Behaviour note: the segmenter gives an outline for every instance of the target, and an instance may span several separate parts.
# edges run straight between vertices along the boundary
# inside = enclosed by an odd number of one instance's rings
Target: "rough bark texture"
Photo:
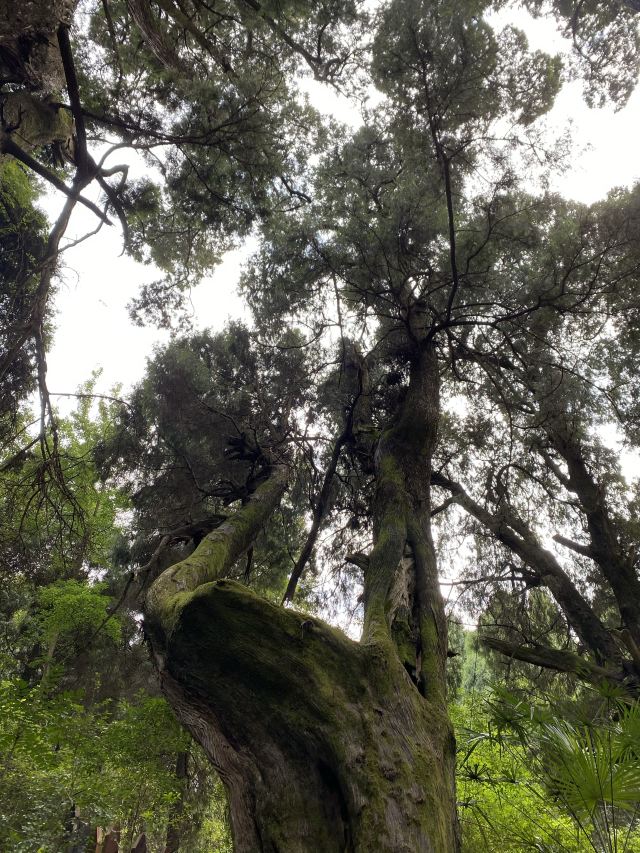
[[[32,91],[57,92],[65,81],[56,35],[60,23],[69,24],[78,0],[9,0],[0,0],[0,77],[3,83],[9,82],[23,85]]]
[[[60,151],[70,147],[73,134],[73,120],[67,111],[59,108],[51,96],[58,95],[65,84],[65,70],[59,46],[58,32],[70,24],[78,0],[20,0],[0,0],[0,85],[13,84],[11,89],[0,92],[0,154],[16,157],[43,177],[47,177],[29,153],[40,146],[56,143]],[[58,189],[63,183],[58,179]]]
[[[357,644],[316,619],[269,604],[232,580],[221,580],[198,589],[183,608],[167,643],[156,635],[154,645],[164,690],[181,720],[199,740],[218,769],[228,790],[236,850],[240,853],[334,851],[454,851],[450,822],[441,806],[449,795],[454,750],[446,714],[424,702],[400,662],[377,644]]]
[[[379,440],[375,460],[374,546],[365,573],[365,624],[362,642],[357,643],[315,618],[271,604],[224,575],[249,546],[276,505],[286,486],[286,470],[276,468],[245,506],[205,538],[190,557],[163,573],[151,588],[146,604],[146,629],[165,693],[181,721],[204,747],[227,787],[237,853],[454,853],[458,848],[454,779],[455,745],[447,715],[445,693],[446,625],[429,525],[430,512],[429,475],[438,415],[438,372],[434,349],[422,346],[412,359],[410,383],[396,416]]]

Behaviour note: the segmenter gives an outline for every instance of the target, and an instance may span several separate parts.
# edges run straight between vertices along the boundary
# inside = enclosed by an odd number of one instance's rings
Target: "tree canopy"
[[[501,811],[501,785],[523,779],[527,815],[536,797],[552,804],[538,848],[529,817],[508,836],[513,849],[631,849],[636,840],[640,594],[636,479],[623,469],[621,453],[638,451],[637,355],[640,270],[639,186],[618,188],[589,206],[552,192],[551,175],[570,165],[571,136],[552,137],[544,121],[566,81],[580,77],[587,104],[626,104],[638,78],[638,10],[635,3],[524,3],[533,16],[550,16],[568,39],[562,57],[531,49],[524,31],[502,21],[503,2],[296,0],[111,0],[46,4],[33,0],[21,10],[0,2],[0,181],[1,303],[0,488],[4,706],[11,721],[1,732],[11,802],[6,843],[79,850],[99,825],[130,849],[227,849],[220,790],[208,762],[223,779],[236,851],[437,851],[496,849],[493,823],[512,819]],[[92,380],[79,390],[76,413],[61,418],[47,389],[46,364],[63,238],[76,205],[85,206],[101,228],[119,226],[125,252],[154,271],[131,303],[133,318],[173,329],[171,341],[151,354],[145,375],[130,394],[95,395]],[[182,309],[188,290],[248,235],[256,245],[240,279],[251,320],[194,334]],[[350,129],[313,108],[298,87],[304,75],[358,107],[362,121]],[[488,693],[480,716],[470,700],[470,656],[508,686]],[[38,192],[48,184],[66,197],[59,218],[50,227],[37,207]],[[148,774],[149,784],[137,803],[125,782],[105,787],[90,775],[121,777]],[[38,789],[42,816],[29,831],[24,790]],[[454,723],[460,739],[460,790],[490,784],[473,795],[456,796]],[[464,814],[481,800],[494,817],[470,824]],[[568,697],[564,721],[551,707],[560,691]],[[59,804],[50,787],[59,777],[70,781]],[[35,753],[48,755],[35,778],[28,767]],[[466,685],[456,710],[448,707],[456,683]],[[455,624],[472,622],[476,649]],[[456,595],[443,600],[443,571]],[[351,626],[349,637],[322,619]],[[143,161],[144,178],[128,176]]]

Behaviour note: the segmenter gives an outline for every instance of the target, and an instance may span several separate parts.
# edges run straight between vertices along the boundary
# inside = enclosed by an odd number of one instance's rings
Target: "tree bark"
[[[493,533],[497,539],[519,557],[539,583],[547,587],[562,610],[570,626],[587,649],[592,652],[598,664],[606,662],[621,663],[620,649],[610,632],[597,616],[588,601],[580,592],[553,554],[541,545],[532,531],[505,506],[493,514],[477,502],[457,483],[439,474],[432,477],[434,483],[450,491],[455,501]]]
[[[459,850],[454,788],[455,743],[447,714],[445,690],[446,625],[429,525],[430,513],[429,473],[438,417],[438,371],[434,349],[424,345],[412,358],[409,388],[392,424],[383,433],[377,450],[374,545],[365,574],[365,621],[363,638],[359,644],[319,620],[269,603],[224,575],[249,546],[279,501],[286,485],[286,471],[276,468],[244,507],[204,539],[191,557],[168,570],[152,586],[146,602],[146,630],[165,694],[180,720],[204,748],[227,788],[235,850],[239,853],[450,853]]]
[[[197,591],[174,626],[169,644],[155,649],[164,691],[180,719],[202,744],[227,787],[235,847],[237,853],[337,853],[341,851],[393,851],[441,853],[455,850],[451,832],[451,816],[444,814],[443,803],[450,803],[453,746],[446,714],[426,704],[397,658],[390,658],[380,644],[358,644],[316,619],[267,603],[234,581],[220,580]]]
[[[626,679],[619,669],[609,668],[597,665],[574,653],[566,650],[561,650],[539,645],[526,646],[516,644],[494,637],[482,636],[480,641],[484,646],[501,653],[509,657],[545,668],[576,675],[582,680],[598,686],[608,682],[624,685]],[[630,691],[637,692],[632,684],[626,684]]]
[[[188,753],[185,751],[180,751],[176,757],[175,775],[180,785],[179,796],[178,800],[172,804],[167,830],[164,853],[176,853],[180,849],[181,833],[184,822],[184,807],[185,795],[188,782]]]
[[[56,42],[56,33],[60,24],[70,22],[78,0],[22,0],[18,2],[11,0],[0,0],[0,75],[4,81],[24,86],[30,91],[58,92],[65,81],[60,57]]]

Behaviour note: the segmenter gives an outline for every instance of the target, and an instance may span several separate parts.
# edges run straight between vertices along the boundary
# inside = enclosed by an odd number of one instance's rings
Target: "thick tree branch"
[[[196,43],[210,56],[217,62],[225,73],[230,74],[234,74],[233,69],[227,57],[216,47],[215,43],[207,38],[203,33],[183,11],[171,0],[156,0],[159,7],[184,30],[189,33]]]
[[[532,531],[528,530],[520,519],[511,518],[506,510],[493,514],[471,498],[459,483],[450,480],[440,473],[433,473],[432,482],[450,491],[460,505],[495,535],[497,539],[521,559],[550,591],[563,611],[568,622],[585,646],[591,650],[600,661],[619,657],[619,649],[608,631],[551,552],[541,546]]]
[[[0,473],[10,469],[15,464],[24,460],[29,452],[40,440],[40,436],[38,435],[30,442],[7,458],[0,466]]]
[[[455,496],[451,496],[437,506],[431,510],[431,516],[432,518],[441,513],[445,511],[450,506],[454,503],[456,503],[456,499]]]
[[[591,547],[574,541],[560,534],[555,534],[553,537],[554,540],[565,547],[581,555],[589,558],[593,558],[593,551]]]
[[[191,77],[192,72],[181,59],[172,45],[158,26],[152,14],[148,0],[127,0],[127,8],[131,16],[138,27],[147,45],[157,58],[166,68],[176,70]]]
[[[591,544],[588,555],[594,560],[612,590],[623,622],[630,632],[636,644],[640,646],[640,580],[637,575],[633,558],[626,551],[617,537],[615,523],[611,517],[607,503],[605,491],[587,466],[582,449],[563,412],[551,409],[547,413],[546,431],[555,449],[565,461],[569,474],[567,488],[577,496],[586,519]]]
[[[274,18],[265,11],[261,3],[256,0],[240,0],[256,12],[265,22],[269,27],[286,45],[303,58],[314,73],[315,78],[319,80],[327,79],[322,72],[322,64],[320,56],[315,57],[302,45],[293,39],[277,22]]]
[[[71,199],[80,202],[95,214],[102,221],[110,226],[112,223],[103,211],[92,202],[80,194],[81,187],[76,183],[70,188],[57,176],[19,146],[8,134],[4,134],[0,142],[0,152],[8,154],[14,157]]]
[[[18,354],[27,341],[38,334],[43,322],[52,279],[54,272],[59,249],[59,245],[67,227],[77,199],[71,196],[66,202],[49,235],[46,251],[40,265],[41,269],[38,287],[34,296],[28,321],[18,330],[16,336],[0,359],[0,382],[10,368]]]
[[[239,509],[222,524],[207,535],[189,557],[164,571],[151,587],[145,602],[145,613],[152,622],[159,623],[163,631],[169,631],[177,618],[178,613],[197,588],[225,576],[253,543],[266,522],[276,508],[286,488],[289,474],[287,467],[283,465],[276,465],[267,480],[258,487],[246,504]]]
[[[499,652],[511,658],[552,670],[574,674],[581,679],[597,685],[607,682],[619,683],[624,681],[624,677],[621,672],[593,664],[582,657],[569,651],[559,650],[544,646],[523,646],[493,637],[481,637],[479,642],[486,647]]]
[[[226,516],[213,515],[206,518],[197,523],[184,525],[162,535],[157,545],[147,563],[129,573],[121,594],[115,603],[109,607],[106,617],[98,626],[88,641],[89,645],[125,603],[132,607],[139,607],[146,591],[161,573],[167,564],[167,552],[177,541],[188,539],[194,540],[197,535],[201,541],[203,533],[208,533],[226,519]]]
[[[88,157],[86,131],[79,92],[78,82],[69,37],[69,27],[63,23],[58,28],[57,37],[64,70],[67,90],[75,125],[76,149],[74,153],[79,175],[83,178],[87,173],[89,164]]]
[[[345,555],[345,562],[356,566],[365,571],[369,568],[369,556],[363,553],[353,553]]]

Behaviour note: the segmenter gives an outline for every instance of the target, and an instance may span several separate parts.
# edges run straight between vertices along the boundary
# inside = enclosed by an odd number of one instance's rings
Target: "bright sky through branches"
[[[154,344],[168,340],[168,333],[152,328],[138,328],[131,323],[125,306],[136,294],[139,286],[153,277],[153,270],[121,255],[121,237],[118,227],[101,228],[101,232],[64,255],[65,267],[56,300],[57,316],[54,344],[48,357],[48,383],[52,392],[71,393],[97,369],[104,371],[96,387],[96,392],[107,393],[116,383],[127,389],[141,377]],[[617,113],[610,107],[593,111],[585,106],[578,81],[564,87],[546,121],[552,133],[561,136],[571,121],[571,136],[576,150],[570,171],[553,179],[551,188],[570,198],[587,203],[603,198],[612,187],[631,184],[640,178],[638,143],[640,136],[640,90],[636,90],[625,108]],[[192,292],[193,329],[221,328],[229,317],[242,317],[245,312],[236,288],[242,263],[251,250],[250,244],[227,254],[215,272]],[[556,53],[567,48],[552,22],[542,19],[534,20],[521,9],[492,17],[496,25],[510,23],[526,30],[532,48]],[[328,87],[306,78],[300,86],[315,107],[351,125],[358,125],[361,120],[357,107]],[[95,221],[90,212],[78,205],[68,233],[73,239],[95,229]],[[55,195],[45,207],[51,217],[61,204],[61,198]],[[68,398],[57,398],[63,410],[72,405]]]

